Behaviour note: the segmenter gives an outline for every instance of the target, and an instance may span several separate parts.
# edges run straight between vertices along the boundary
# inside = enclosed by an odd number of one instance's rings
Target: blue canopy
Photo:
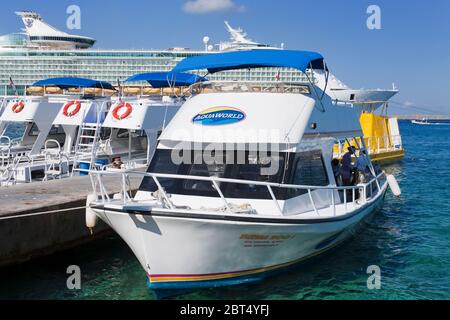
[[[178,63],[172,71],[175,72],[183,72],[193,70],[207,69],[209,73],[213,73],[227,70],[256,68],[261,67],[281,67],[294,68],[304,72],[312,63],[316,65],[320,62],[324,62],[321,54],[315,52],[305,51],[262,49],[260,50],[255,50],[232,52],[211,54],[187,58]]]
[[[207,79],[194,74],[183,73],[167,72],[153,72],[147,73],[137,74],[129,78],[124,82],[146,81],[154,88],[161,88],[177,86],[189,86],[195,83],[200,82],[207,81]]]
[[[50,78],[45,80],[41,80],[34,83],[33,86],[54,86],[58,87],[62,89],[73,88],[98,88],[110,90],[116,90],[110,83],[106,82],[89,79],[83,78],[68,77],[64,78]]]

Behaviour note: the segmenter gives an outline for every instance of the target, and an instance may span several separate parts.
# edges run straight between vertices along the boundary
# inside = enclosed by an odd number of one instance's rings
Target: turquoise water
[[[230,287],[199,290],[176,297],[176,299],[394,299],[450,299],[450,126],[420,126],[402,122],[401,130],[407,154],[402,162],[386,166],[385,170],[395,174],[402,188],[403,194],[401,199],[396,199],[389,193],[383,207],[356,236],[332,251],[260,283]],[[125,244],[116,235],[63,253],[13,267],[0,269],[0,299],[154,299],[153,293],[146,287],[146,276],[134,256]],[[66,288],[66,268],[70,265],[79,265],[82,273],[82,290],[71,291]],[[367,277],[366,270],[369,265],[378,265],[381,269],[381,290],[369,290],[366,285]]]

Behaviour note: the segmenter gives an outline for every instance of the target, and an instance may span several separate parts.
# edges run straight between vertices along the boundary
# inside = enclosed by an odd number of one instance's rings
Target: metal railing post
[[[283,212],[279,204],[277,199],[276,198],[270,185],[267,185],[268,190],[272,198],[272,199],[275,203],[277,208],[278,208],[280,215],[283,215]]]
[[[213,186],[214,186],[219,195],[223,201],[229,213],[233,213],[230,206],[229,205],[220,188],[216,181],[213,178],[212,180]]]
[[[156,176],[152,175],[153,180],[154,180],[158,187],[158,191],[159,189],[161,193],[162,191],[162,194],[167,203],[171,209],[174,209],[173,205],[169,199],[166,193]]]
[[[126,178],[125,173],[122,173],[122,196],[123,204],[125,205],[127,201],[126,183]]]
[[[315,212],[319,217],[320,215],[315,205],[314,201],[312,197],[311,189],[308,189],[308,194],[312,205]]]
[[[331,192],[332,203],[333,209],[333,216],[336,216],[336,207],[335,198],[334,191],[336,190],[332,189],[330,190]]]
[[[347,211],[347,190],[349,189],[345,188],[343,189],[344,193],[343,191],[344,195],[344,199],[345,211]]]

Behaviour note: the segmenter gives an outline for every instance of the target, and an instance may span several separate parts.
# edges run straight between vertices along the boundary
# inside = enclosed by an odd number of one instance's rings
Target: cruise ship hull
[[[386,186],[383,191],[372,201],[349,215],[335,218],[311,219],[262,218],[226,215],[211,215],[174,212],[163,212],[156,209],[149,211],[137,211],[127,212],[122,209],[117,210],[97,207],[94,211],[124,239],[137,257],[148,276],[148,286],[155,290],[180,289],[232,285],[258,281],[274,273],[331,249],[353,235],[360,226],[362,221],[375,212],[383,202]]]

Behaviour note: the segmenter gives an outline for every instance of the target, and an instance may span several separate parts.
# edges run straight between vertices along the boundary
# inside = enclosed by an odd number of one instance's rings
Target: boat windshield
[[[174,160],[173,150],[165,149],[157,149],[147,172],[212,177],[275,183],[320,186],[327,186],[329,183],[321,151],[317,150],[295,153],[272,153],[268,152],[264,155],[251,151],[227,153],[223,158],[215,155],[208,160],[203,151],[187,151],[182,154],[184,161],[180,164]],[[217,192],[210,181],[200,181],[189,179],[170,179],[158,178],[165,191],[172,194],[193,195],[199,196],[218,197]],[[226,198],[271,199],[270,193],[265,186],[248,184],[225,183],[221,182],[220,188]],[[280,188],[272,188],[277,199],[288,199],[304,194],[306,190],[299,190]],[[157,186],[151,177],[146,177],[140,186],[140,190],[153,192],[157,190]]]

